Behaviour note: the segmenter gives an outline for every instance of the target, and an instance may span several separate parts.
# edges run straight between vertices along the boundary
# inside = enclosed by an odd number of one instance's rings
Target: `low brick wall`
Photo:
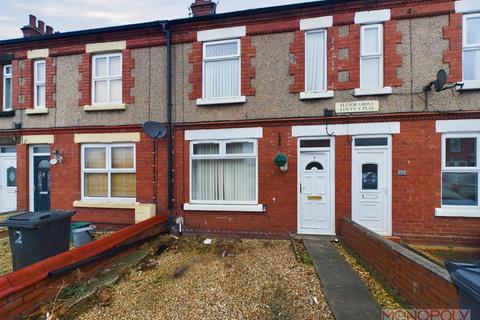
[[[41,305],[50,301],[55,297],[62,285],[71,283],[77,280],[79,273],[75,270],[63,276],[52,279],[48,277],[48,273],[98,255],[118,246],[160,234],[166,230],[166,218],[162,216],[157,216],[123,229],[115,233],[80,247],[39,262],[27,267],[0,277],[0,319],[13,319],[27,316],[38,310]],[[114,256],[92,262],[79,268],[82,280],[92,278],[123,256],[136,250],[134,246]]]
[[[434,263],[392,241],[387,240],[354,222],[347,218],[341,218],[341,236],[345,244],[349,246],[359,257],[363,262],[378,273],[409,303],[416,308],[458,308],[459,304],[456,290],[447,271]]]

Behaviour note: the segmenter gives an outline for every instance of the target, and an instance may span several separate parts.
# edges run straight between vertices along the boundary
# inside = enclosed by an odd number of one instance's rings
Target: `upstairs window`
[[[120,53],[116,53],[114,54],[105,54],[92,56],[92,98],[93,104],[103,104],[122,103],[122,58]]]
[[[480,14],[470,14],[463,16],[463,80],[466,82],[471,82],[476,81],[480,86]]]
[[[7,65],[3,66],[3,111],[11,111],[12,109],[12,65]]]
[[[203,99],[225,98],[240,97],[241,91],[240,87],[241,83],[240,60],[240,39],[233,40],[206,42],[203,45]]]
[[[314,31],[305,32],[305,81],[306,79],[305,88],[307,93],[326,92],[326,67],[327,63],[326,46],[326,30],[316,30]]]
[[[34,108],[45,108],[45,75],[46,71],[45,64],[45,60],[38,60],[34,62]]]
[[[383,24],[372,24],[370,25],[364,25],[361,27],[360,54],[360,88],[365,89],[374,89],[383,87]]]

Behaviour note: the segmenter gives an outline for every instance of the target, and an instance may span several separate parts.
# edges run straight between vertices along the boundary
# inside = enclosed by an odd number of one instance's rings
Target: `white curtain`
[[[367,25],[362,27],[361,42],[361,73],[360,80],[361,88],[377,88],[382,87],[383,80],[381,77],[383,67],[382,62],[383,48],[382,50],[380,38],[383,37],[381,26],[371,26]]]
[[[205,98],[232,97],[240,96],[240,59],[238,53],[239,50],[237,42],[231,42],[229,43],[206,45],[205,56],[205,80]]]
[[[307,75],[306,88],[307,92],[325,91],[325,62],[326,58],[325,41],[325,32],[314,32],[312,33],[307,33],[307,44],[306,60],[307,66]]]
[[[381,57],[370,57],[366,58],[361,58],[361,88],[379,88],[381,85],[380,73],[381,69]]]
[[[240,158],[236,159],[193,159],[192,168],[192,200],[219,201],[255,201],[256,197],[256,165],[255,158]],[[229,154],[236,154],[245,153],[251,148],[249,144],[233,144],[229,146],[230,151]],[[206,145],[198,145],[196,154],[212,154],[212,145],[204,144]],[[202,153],[199,149],[204,149]]]

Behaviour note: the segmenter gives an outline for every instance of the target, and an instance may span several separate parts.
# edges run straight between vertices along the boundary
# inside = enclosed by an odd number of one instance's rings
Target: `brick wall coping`
[[[116,232],[110,235],[90,243],[36,263],[32,265],[0,277],[0,299],[5,298],[37,283],[47,278],[49,272],[68,266],[107,251],[119,245],[127,242],[136,236],[165,222],[166,216],[156,216],[149,219]]]
[[[431,261],[408,249],[393,241],[387,239],[375,233],[346,217],[341,218],[342,221],[351,225],[355,228],[359,230],[363,233],[368,237],[395,251],[395,252],[416,263],[445,280],[452,283],[450,276],[447,270],[443,268]]]

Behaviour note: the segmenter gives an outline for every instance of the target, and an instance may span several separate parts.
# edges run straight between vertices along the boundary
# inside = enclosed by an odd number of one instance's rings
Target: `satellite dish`
[[[437,91],[438,92],[443,90],[445,85],[447,81],[448,76],[445,70],[441,69],[442,70],[439,70],[437,74],[437,78],[434,82],[434,87],[436,92]]]
[[[167,132],[166,126],[161,123],[153,121],[147,121],[142,126],[144,131],[150,138],[155,139],[162,138],[166,136]]]

